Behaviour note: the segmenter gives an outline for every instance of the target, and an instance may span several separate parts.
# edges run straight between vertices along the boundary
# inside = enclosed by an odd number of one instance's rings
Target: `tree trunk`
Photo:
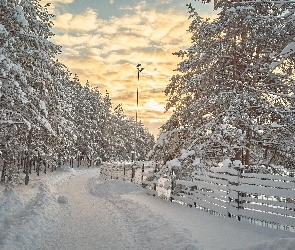
[[[30,165],[29,167],[30,163],[30,150],[32,139],[32,127],[29,132],[28,139],[28,148],[27,157],[25,169],[25,175],[26,173],[25,180],[25,185],[28,185],[29,181],[29,177]]]
[[[44,174],[46,174],[47,166],[46,162],[45,161],[43,162],[44,166]]]
[[[238,160],[240,160],[241,162],[242,158],[241,155],[242,157],[242,150],[241,149],[237,149],[236,151],[235,149],[235,158],[233,159]]]
[[[245,165],[250,165],[250,158],[251,146],[252,132],[250,128],[248,128],[247,133],[247,142],[246,147],[247,147],[246,151],[245,160]]]
[[[5,182],[10,181],[13,179],[13,176],[16,171],[16,168],[14,164],[14,157],[12,151],[6,148],[6,149],[3,153],[3,167],[1,175],[1,181]]]
[[[29,174],[32,174],[32,165],[34,164],[34,160],[32,159],[30,159],[29,162]]]
[[[40,153],[38,152],[37,164],[36,173],[37,171],[37,176],[39,176],[39,174],[41,166],[41,162]]]
[[[25,185],[28,185],[29,181],[29,168],[30,162],[29,157],[29,153],[27,153],[27,159],[25,161]]]
[[[4,182],[5,181],[5,177],[7,165],[5,159],[3,162],[3,165],[1,177],[1,181]]]

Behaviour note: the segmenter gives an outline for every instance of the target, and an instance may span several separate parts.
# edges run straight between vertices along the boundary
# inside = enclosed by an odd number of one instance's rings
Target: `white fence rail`
[[[247,220],[253,223],[265,226],[286,230],[294,231],[295,227],[295,179],[292,177],[272,174],[244,173],[234,169],[229,169],[225,171],[221,168],[212,168],[206,172],[199,171],[193,172],[192,181],[176,180],[176,187],[172,197],[175,201],[179,201],[189,205],[201,208],[222,216],[227,216],[235,218],[239,220]]]
[[[157,165],[153,163],[141,163],[136,163],[138,164],[126,163],[109,164],[103,166],[101,172],[101,176],[106,179],[116,179],[127,180],[140,185],[146,188],[149,194],[163,197],[172,201],[198,208],[219,216],[230,217],[240,220],[245,220],[253,224],[295,232],[295,178],[276,174],[246,173],[241,169],[225,168],[212,168],[206,171],[197,170],[192,174],[188,180],[170,180],[164,177],[155,177],[157,170]]]

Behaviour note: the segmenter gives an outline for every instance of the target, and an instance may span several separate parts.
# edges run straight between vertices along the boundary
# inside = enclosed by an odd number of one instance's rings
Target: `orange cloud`
[[[170,114],[164,114],[166,98],[163,92],[171,77],[175,74],[174,70],[181,59],[171,54],[190,45],[190,35],[187,31],[190,22],[186,13],[169,10],[161,12],[149,7],[145,1],[133,8],[133,14],[127,14],[121,17],[113,17],[108,20],[100,19],[92,8],[78,15],[67,13],[57,16],[54,28],[57,34],[53,39],[55,43],[63,46],[63,52],[59,59],[74,73],[78,74],[82,84],[89,80],[90,84],[97,85],[103,94],[107,89],[115,106],[122,102],[124,110],[127,115],[134,116],[136,108],[137,71],[136,64],[141,63],[145,69],[140,75],[139,90],[140,103],[139,116],[152,133],[158,134],[157,128],[167,120]]]
[[[60,15],[57,16],[55,22],[55,29],[58,29],[59,31],[66,32],[73,31],[78,32],[85,33],[96,30],[99,24],[97,21],[97,14],[94,10],[90,9],[87,10],[87,11],[82,14],[76,15],[72,15],[74,14],[67,13]]]

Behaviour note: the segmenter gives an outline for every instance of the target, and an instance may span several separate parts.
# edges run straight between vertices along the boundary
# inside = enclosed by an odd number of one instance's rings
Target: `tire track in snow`
[[[198,249],[197,244],[190,236],[188,232],[177,226],[161,216],[152,211],[147,207],[145,206],[127,199],[122,198],[122,195],[129,193],[135,193],[137,192],[142,193],[141,189],[131,183],[114,180],[110,181],[103,181],[96,177],[91,179],[90,184],[90,192],[97,197],[103,197],[108,200],[113,204],[114,208],[120,211],[121,216],[126,220],[129,228],[129,232],[133,235],[134,239],[138,246],[136,249],[188,249]]]
[[[78,250],[107,249],[134,249],[138,250],[149,249],[155,250],[160,249],[198,249],[193,241],[186,232],[179,229],[164,218],[154,213],[146,207],[135,202],[122,198],[123,194],[135,192],[141,192],[139,188],[133,184],[119,181],[105,181],[101,180],[97,170],[72,177],[70,181],[65,181],[59,188],[59,195],[64,196],[68,198],[68,203],[61,204],[60,222],[51,238],[54,240],[44,243],[44,249]]]
[[[128,232],[125,221],[121,217],[120,213],[113,209],[113,204],[107,200],[102,198],[96,197],[90,194],[88,186],[88,181],[93,175],[98,174],[98,170],[85,174],[72,177],[70,181],[64,182],[59,189],[60,191],[60,196],[64,196],[68,198],[68,204],[61,204],[62,208],[60,216],[61,220],[54,236],[56,242],[47,244],[47,249],[68,249],[72,250],[77,249],[81,250],[100,249],[130,249],[134,247],[135,243],[132,236]]]
[[[0,225],[2,225],[0,228],[0,249],[10,250],[19,249],[33,249],[34,247],[42,245],[42,240],[46,237],[48,232],[50,232],[51,226],[55,221],[50,214],[50,209],[47,210],[47,205],[51,204],[51,209],[55,209],[57,206],[54,208],[55,198],[51,191],[45,182],[38,182],[29,186],[37,191],[27,202],[20,197],[13,189],[5,192],[4,200],[0,204]],[[43,224],[47,225],[46,229],[41,230]],[[6,217],[7,212],[11,213],[11,216]],[[40,231],[36,232],[36,228],[40,228]],[[3,222],[1,217],[3,212]],[[34,244],[34,246],[29,246],[30,244]],[[24,234],[31,231],[32,233]],[[10,211],[4,211],[8,209]]]

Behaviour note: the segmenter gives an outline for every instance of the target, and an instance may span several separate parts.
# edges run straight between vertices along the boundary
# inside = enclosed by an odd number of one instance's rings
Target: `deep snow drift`
[[[8,250],[13,249],[107,249],[221,249],[295,249],[295,234],[288,232],[256,226],[226,218],[220,218],[195,209],[166,201],[146,194],[144,189],[131,183],[114,180],[110,181],[103,181],[99,176],[99,169],[92,169],[74,170],[67,167],[59,171],[31,179],[29,186],[17,186],[14,190],[4,191],[5,187],[0,185],[0,249]]]

